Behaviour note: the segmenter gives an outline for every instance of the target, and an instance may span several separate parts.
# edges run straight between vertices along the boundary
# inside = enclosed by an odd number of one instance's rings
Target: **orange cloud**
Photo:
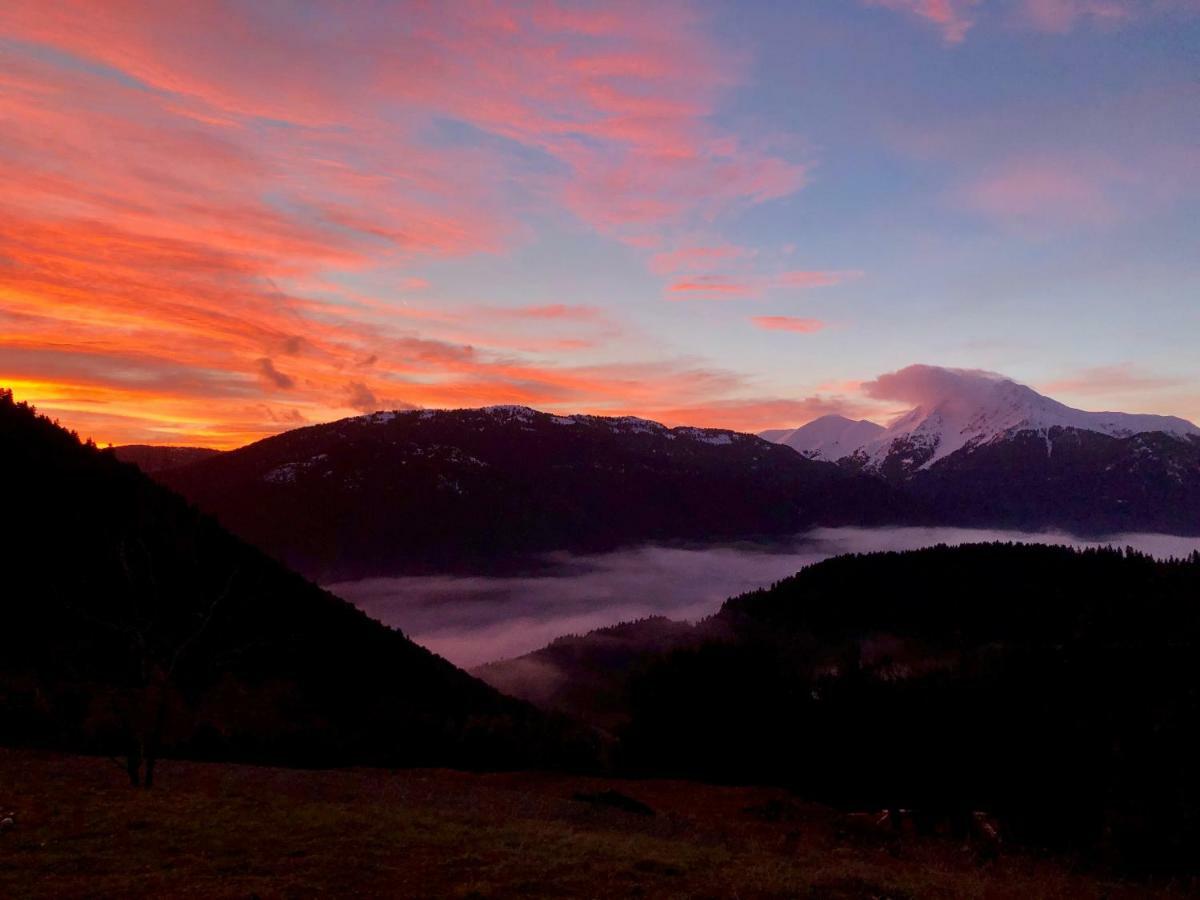
[[[498,308],[489,311],[494,315],[502,317],[509,317],[521,319],[548,320],[596,321],[603,318],[603,312],[595,307],[559,304],[525,306],[514,308]]]
[[[849,379],[844,380],[834,381],[819,384],[816,388],[818,392],[827,392],[839,394],[849,393],[853,394],[861,392],[863,384],[862,380]]]
[[[798,333],[813,333],[825,328],[825,323],[816,319],[785,316],[755,316],[750,320],[758,327],[765,330],[787,331]]]
[[[98,13],[93,3],[66,1],[51,10],[11,9],[0,16],[0,28],[15,37],[104,63],[171,96],[197,122],[228,122],[236,129],[249,117],[301,126],[301,137],[336,141],[333,127],[355,122],[355,135],[378,126],[373,107],[386,101],[392,119],[400,108],[414,131],[429,114],[451,118],[553,155],[571,170],[558,186],[567,205],[594,225],[619,230],[695,215],[709,216],[730,206],[782,196],[803,184],[803,169],[708,123],[722,94],[741,79],[740,62],[708,37],[702,17],[685,4],[631,5],[603,15],[569,15],[540,3],[502,8],[399,5],[382,10],[342,11],[338,29],[284,27],[253,7],[238,11],[200,2],[183,14],[158,3],[125,3]],[[426,185],[443,186],[442,173],[466,174],[472,167],[444,165],[424,152],[404,177],[433,175]],[[336,159],[332,164],[374,191],[387,176]],[[329,213],[354,221],[352,205]]]
[[[720,101],[744,76],[744,62],[716,43],[702,15],[688,5],[668,2],[591,11],[546,4],[347,7],[332,30],[314,16],[281,22],[278,7],[65,1],[0,6],[0,35],[9,45],[0,59],[0,179],[0,383],[101,440],[236,445],[302,422],[328,419],[377,404],[457,405],[508,402],[589,410],[620,402],[648,409],[685,405],[743,390],[739,376],[686,362],[581,366],[580,355],[620,332],[599,310],[565,303],[409,305],[411,294],[437,295],[417,266],[432,259],[506,251],[531,233],[521,216],[572,213],[592,228],[636,247],[679,246],[724,213],[790,193],[804,184],[804,168],[772,151],[772,136],[736,133],[716,124]],[[551,162],[531,173],[532,154]]]

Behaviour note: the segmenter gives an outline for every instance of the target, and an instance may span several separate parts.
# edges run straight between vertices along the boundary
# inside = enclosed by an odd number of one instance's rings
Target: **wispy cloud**
[[[835,286],[861,277],[863,273],[859,271],[790,270],[773,275],[762,275],[750,274],[739,276],[710,274],[690,276],[671,283],[667,288],[670,299],[729,299],[758,297],[769,291],[802,290]]]
[[[733,298],[758,296],[762,290],[762,285],[753,280],[739,279],[721,275],[699,275],[677,281],[669,285],[668,290],[673,299],[704,298]]]
[[[981,0],[865,0],[870,5],[879,6],[916,16],[934,25],[941,33],[944,41],[949,44],[961,43],[974,23],[971,11],[980,4]]]
[[[776,316],[755,316],[750,320],[758,327],[765,330],[784,331],[807,334],[822,330],[826,326],[823,321],[816,319],[774,315]]]
[[[1189,385],[1187,379],[1152,373],[1135,364],[1126,362],[1117,364],[1087,368],[1042,384],[1041,389],[1050,394],[1062,393],[1077,395],[1113,395],[1152,392]]]
[[[655,253],[650,260],[651,269],[658,274],[670,274],[682,271],[702,271],[720,263],[753,255],[753,251],[747,248],[727,243],[723,244],[682,246],[672,250]]]
[[[1100,27],[1117,28],[1141,20],[1165,16],[1191,17],[1200,14],[1200,4],[1193,0],[1016,0],[1014,15],[1008,20],[1021,28],[1051,34],[1066,34],[1082,24],[1090,23]],[[948,45],[962,44],[976,23],[976,13],[986,7],[982,0],[865,0],[867,5],[887,8],[919,18],[936,27]]]
[[[960,202],[967,208],[1001,222],[1038,227],[1061,225],[1092,226],[1110,224],[1119,217],[1121,208],[1114,198],[1117,187],[1131,178],[1122,168],[1107,160],[1091,158],[1059,158],[1018,158],[1004,161],[965,187],[960,194]]]
[[[449,309],[433,300],[439,288],[415,268],[435,260],[508,252],[530,238],[532,222],[575,217],[592,232],[636,245],[678,246],[728,213],[793,193],[805,182],[805,167],[773,150],[777,135],[718,124],[722,101],[747,78],[746,59],[722,45],[704,15],[683,2],[586,10],[550,4],[356,7],[303,11],[282,6],[194,4],[184,9],[148,1],[110,5],[67,1],[0,6],[0,37],[10,42],[0,60],[0,176],[6,185],[0,210],[0,379],[68,421],[92,423],[103,440],[175,439],[225,446],[278,430],[297,417],[314,421],[384,402],[430,405],[511,402],[596,408],[636,391],[649,406],[691,403],[691,361],[583,365],[578,355],[620,335],[620,324],[583,303],[478,299]],[[105,367],[50,364],[85,348],[111,361]],[[13,352],[18,346],[42,352],[39,366]],[[722,371],[708,382],[735,386],[740,379]]]
[[[1170,15],[1183,16],[1200,15],[1200,4],[1193,0],[1023,0],[1021,7],[1022,20],[1028,26],[1043,32],[1064,34],[1084,23],[1089,23],[1102,27],[1115,28],[1144,19]]]

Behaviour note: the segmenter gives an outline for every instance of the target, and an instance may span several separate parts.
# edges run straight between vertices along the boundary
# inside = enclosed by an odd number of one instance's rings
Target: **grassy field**
[[[166,761],[154,791],[134,791],[122,783],[123,775],[109,760],[0,749],[0,812],[15,811],[16,824],[0,833],[0,897],[249,897],[368,896],[425,897],[718,897],[907,898],[928,897],[1115,898],[1147,896],[1151,888],[1072,871],[1062,862],[1003,853],[996,858],[946,838],[894,837],[846,815],[796,801],[780,790],[716,787],[668,781],[618,782],[536,773],[477,775],[437,770],[398,771],[370,770],[311,771]],[[650,816],[573,798],[613,789],[654,809]],[[1182,889],[1162,886],[1156,896],[1183,896]]]

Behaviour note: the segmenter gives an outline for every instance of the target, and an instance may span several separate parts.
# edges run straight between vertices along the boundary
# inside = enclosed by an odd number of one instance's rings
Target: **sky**
[[[768,3],[326,3],[7,0],[0,16],[0,384],[97,442],[238,446],[282,430],[378,409],[523,404],[550,411],[640,415],[666,422],[752,430],[794,426],[832,412],[885,420],[897,405],[862,389],[880,374],[918,363],[998,371],[1079,407],[1200,416],[1200,0],[802,0]]]

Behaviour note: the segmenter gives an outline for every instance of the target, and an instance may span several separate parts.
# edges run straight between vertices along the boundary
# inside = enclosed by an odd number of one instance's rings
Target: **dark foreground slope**
[[[0,471],[4,472],[3,543],[5,566],[0,614],[0,740],[125,754],[135,744],[139,753],[169,752],[296,763],[356,762],[490,766],[550,764],[564,760],[561,728],[527,706],[510,700],[286,569],[228,533],[134,467],[90,446],[0,392]]]
[[[1188,896],[1183,890],[1129,883],[1080,871],[1067,860],[1037,859],[1018,853],[989,853],[986,845],[881,831],[858,818],[797,801],[782,789],[727,788],[668,781],[610,781],[531,773],[469,774],[436,770],[288,770],[206,763],[175,763],[163,774],[163,792],[132,792],[113,785],[107,760],[0,750],[0,797],[16,815],[16,827],[0,833],[0,896],[33,900],[110,897],[126,900],[171,897],[237,898],[352,897],[486,898],[589,897],[893,900],[1074,900]],[[651,808],[653,815],[634,813],[600,801],[614,790]]]
[[[595,725],[618,728],[625,767],[636,772],[715,780],[788,785],[815,799],[854,808],[904,807],[919,810],[931,822],[955,820],[976,809],[992,813],[1018,844],[1076,849],[1138,868],[1195,869],[1200,852],[1200,669],[1200,558],[1170,564],[1132,553],[1003,544],[841,557],[816,564],[771,588],[728,601],[718,615],[688,630],[651,621],[639,636],[637,623],[573,639],[513,662],[486,667],[485,677],[547,705],[582,715],[596,709]]]
[[[791,534],[810,525],[871,524],[913,520],[910,506],[883,482],[804,459],[788,448],[735,432],[667,427],[646,420],[549,415],[518,406],[473,410],[381,413],[293,431],[159,475],[162,480],[215,516],[231,530],[311,577],[324,581],[428,569],[484,568],[548,550],[591,551],[650,541],[697,541]]]

